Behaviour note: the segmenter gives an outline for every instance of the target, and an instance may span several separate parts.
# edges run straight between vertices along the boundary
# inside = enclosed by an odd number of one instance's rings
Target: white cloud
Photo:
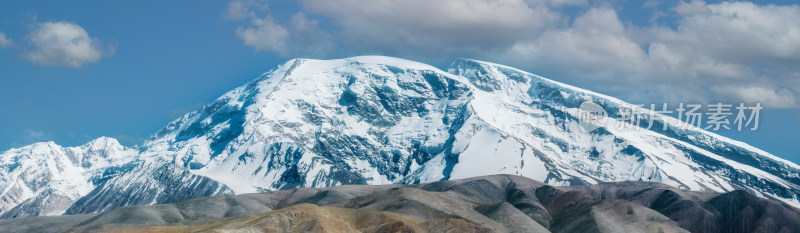
[[[620,75],[629,75],[641,68],[643,60],[647,55],[645,51],[640,48],[638,44],[626,37],[624,26],[612,9],[604,8],[590,9],[586,14],[575,19],[572,27],[548,30],[543,33],[541,37],[516,44],[508,53],[500,58],[519,66],[534,67],[538,69],[557,70],[571,77],[579,77],[594,76],[595,81],[608,77],[608,81],[619,78]],[[604,77],[598,77],[598,73],[605,73]]]
[[[276,22],[270,15],[264,18],[253,18],[251,21],[251,26],[247,27],[241,27],[236,30],[236,34],[244,41],[245,45],[250,46],[256,49],[256,51],[274,51],[282,54],[286,52],[288,41],[290,37],[289,31],[281,25]]]
[[[526,2],[522,0],[505,0],[497,1],[475,0],[450,0],[438,1],[416,0],[399,1],[387,0],[366,1],[352,0],[329,1],[317,0],[303,0],[300,11],[291,17],[290,22],[278,22],[271,14],[258,11],[267,7],[264,3],[256,4],[252,1],[235,1],[230,3],[225,13],[229,18],[246,19],[250,22],[248,26],[237,28],[236,33],[247,45],[259,51],[270,51],[285,55],[309,54],[376,53],[394,55],[425,55],[426,57],[457,54],[466,55],[482,53],[487,49],[501,51],[507,49],[518,41],[538,34],[544,28],[561,19],[560,15],[549,10],[545,2]],[[329,20],[336,27],[335,31],[325,31],[316,26],[319,19]],[[571,4],[580,4],[585,1],[558,1],[560,5]]]
[[[304,11],[332,19],[339,28],[336,35],[342,45],[349,48],[357,48],[362,51],[372,51],[390,54],[430,56],[440,54],[473,54],[493,50],[504,50],[520,40],[535,36],[544,28],[561,18],[544,4],[528,3],[522,0],[505,0],[497,1],[475,0],[447,0],[439,1],[417,0],[398,1],[386,0],[367,1],[351,0],[330,1],[324,0],[303,0]]]
[[[104,50],[101,44],[97,39],[90,37],[86,30],[74,23],[63,21],[61,22],[51,22],[37,23],[34,29],[27,37],[30,48],[24,53],[24,57],[28,60],[36,64],[50,66],[67,66],[77,68],[89,63],[93,63],[99,61],[104,54]],[[109,55],[112,49],[108,49]]]
[[[716,60],[744,64],[752,64],[759,63],[764,64],[796,66],[800,61],[800,6],[777,6],[773,5],[759,6],[749,2],[725,2],[718,4],[706,5],[707,12],[696,12],[680,19],[678,30],[664,29],[657,29],[654,36],[665,42],[686,50],[691,50],[695,53],[705,55]]]
[[[5,48],[10,46],[13,44],[13,40],[9,38],[8,39],[4,33],[0,33],[0,48]]]
[[[274,19],[272,15],[266,12],[268,8],[265,1],[247,0],[229,2],[227,10],[225,14],[228,18],[238,20],[245,20],[249,21],[249,25],[237,28],[236,35],[243,40],[244,44],[255,49],[255,51],[261,51],[274,52],[283,55],[297,55],[312,54],[317,55],[327,53],[332,44],[330,35],[325,32],[318,27],[317,20],[308,19],[304,13],[298,12],[291,16],[291,20],[285,25],[280,24]]]
[[[662,50],[667,50],[683,62],[673,65],[673,71],[665,74],[687,75],[692,78],[692,83],[708,86],[713,99],[753,102],[761,102],[770,107],[777,108],[800,108],[797,101],[800,85],[791,81],[796,78],[791,74],[800,72],[800,30],[800,7],[767,5],[761,6],[748,2],[725,2],[707,5],[701,1],[694,1],[688,4],[682,2],[674,10],[684,17],[678,19],[678,29],[652,28],[651,58],[660,54],[652,46],[659,43]],[[653,68],[664,67],[654,61]],[[684,72],[677,72],[678,68]]]
[[[638,27],[623,23],[612,8],[595,8],[576,18],[569,27],[551,28],[538,37],[517,44],[510,50],[494,59],[575,84],[606,92],[631,101],[647,102],[656,100],[677,101],[729,101],[760,102],[772,108],[798,108],[797,95],[800,85],[790,80],[796,79],[800,62],[800,12],[797,6],[761,6],[742,2],[707,5],[699,0],[691,3],[680,2],[674,9],[680,16],[675,29],[657,26]]]

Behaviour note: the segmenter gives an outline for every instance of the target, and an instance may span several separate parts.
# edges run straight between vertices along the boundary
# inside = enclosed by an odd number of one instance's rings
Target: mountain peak
[[[98,163],[105,164],[102,160],[114,157],[130,157],[132,153],[135,153],[134,149],[128,148],[120,144],[118,140],[114,138],[102,136],[76,148],[81,151],[83,155],[82,159],[85,166]]]
[[[390,65],[399,66],[405,68],[410,68],[422,70],[429,70],[438,69],[430,65],[423,63],[419,62],[395,57],[375,55],[368,55],[364,56],[357,56],[345,58],[337,59],[326,60],[314,59],[307,59],[303,58],[295,59],[292,60],[308,61],[312,61],[328,63],[336,63],[340,64],[347,63],[352,63],[386,65]]]
[[[109,137],[103,136],[101,136],[83,145],[85,147],[96,149],[107,148],[112,147],[117,148],[122,147],[122,146],[117,139]]]
[[[53,150],[56,150],[61,149],[61,146],[52,141],[47,141],[45,142],[39,142],[20,148],[21,149],[27,149],[31,151],[31,152],[35,154],[39,154],[52,153]]]

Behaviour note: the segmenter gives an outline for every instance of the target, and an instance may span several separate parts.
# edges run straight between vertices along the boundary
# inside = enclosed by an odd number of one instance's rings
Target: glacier
[[[349,184],[417,183],[498,174],[521,175],[553,185],[593,184],[616,181],[652,181],[697,191],[724,192],[739,189],[799,207],[800,181],[798,165],[743,143],[695,127],[677,128],[678,120],[653,112],[655,126],[648,129],[627,130],[605,127],[589,132],[582,129],[578,118],[580,103],[591,100],[613,115],[633,106],[618,99],[547,79],[512,67],[476,60],[460,59],[444,70],[422,63],[384,56],[361,56],[334,60],[294,59],[225,94],[212,102],[171,122],[135,148],[125,148],[111,138],[103,137],[80,147],[61,147],[50,141],[0,153],[0,218],[46,215],[96,213],[123,206],[176,202],[196,197],[222,194],[264,192],[299,187],[324,187]]]

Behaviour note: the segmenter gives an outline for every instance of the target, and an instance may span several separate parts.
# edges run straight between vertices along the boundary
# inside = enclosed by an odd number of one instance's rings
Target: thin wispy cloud
[[[0,32],[0,48],[5,48],[10,46],[13,45],[13,40],[9,38],[7,38],[5,34]]]
[[[24,134],[22,138],[23,138],[26,144],[27,143],[42,142],[51,140],[53,138],[54,134],[50,132],[41,131],[37,130],[28,129],[24,131]]]

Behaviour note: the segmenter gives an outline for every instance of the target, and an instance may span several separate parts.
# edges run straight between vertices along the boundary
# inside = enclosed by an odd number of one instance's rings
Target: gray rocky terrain
[[[173,204],[121,207],[96,215],[74,215],[18,218],[0,221],[0,232],[707,232],[800,232],[800,210],[783,203],[758,197],[746,191],[733,191],[725,193],[707,193],[683,190],[659,183],[645,182],[620,182],[591,185],[551,186],[525,177],[509,175],[488,176],[411,185],[348,185],[325,188],[298,188],[265,193],[203,197]]]

